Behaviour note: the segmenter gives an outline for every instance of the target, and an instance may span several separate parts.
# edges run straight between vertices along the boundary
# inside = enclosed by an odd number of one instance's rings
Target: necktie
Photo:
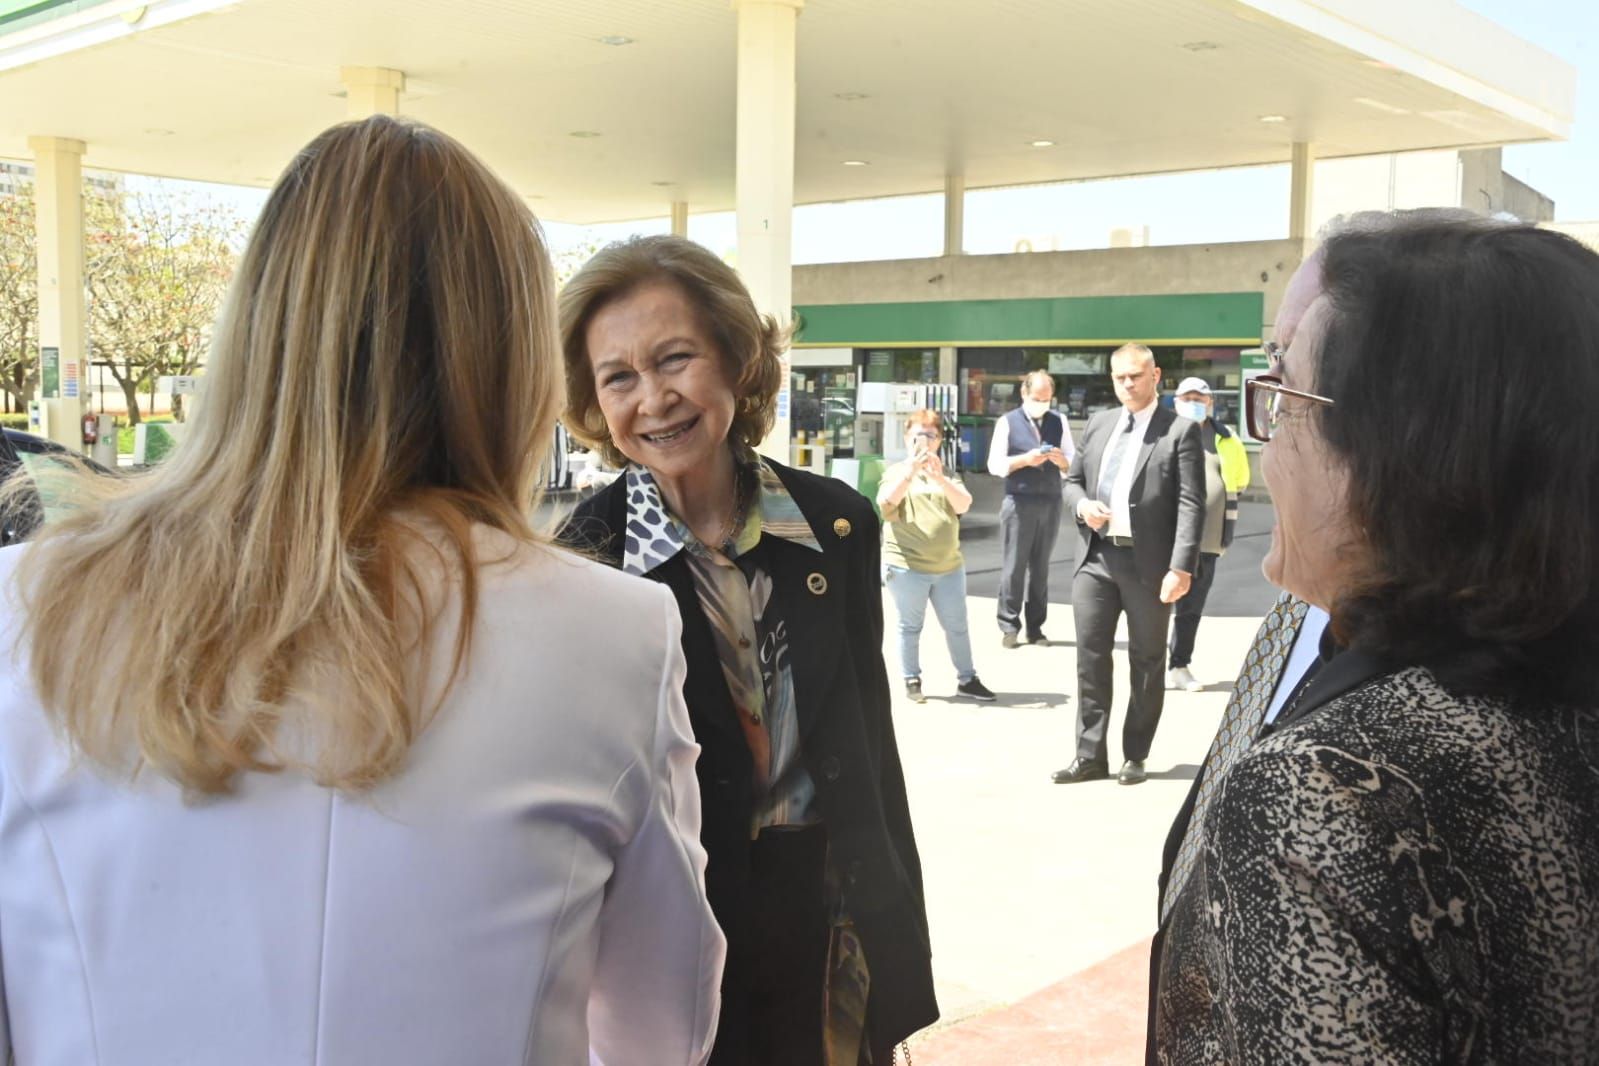
[[[1164,924],[1193,866],[1202,835],[1204,815],[1228,767],[1259,736],[1265,715],[1290,654],[1309,605],[1286,594],[1280,596],[1251,645],[1223,716],[1221,726],[1204,763],[1195,801],[1162,896],[1160,920]]]
[[[1095,496],[1100,501],[1109,507],[1117,473],[1122,462],[1131,440],[1135,416],[1129,411],[1127,418],[1127,424],[1111,445],[1100,472]]]

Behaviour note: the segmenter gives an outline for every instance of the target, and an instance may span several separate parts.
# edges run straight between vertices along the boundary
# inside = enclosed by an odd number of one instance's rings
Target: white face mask
[[[1050,408],[1049,401],[1029,399],[1025,399],[1022,404],[1022,408],[1027,417],[1036,420],[1042,417]]]
[[[1174,408],[1176,413],[1186,418],[1196,421],[1204,421],[1208,416],[1205,404],[1201,401],[1174,401]]]

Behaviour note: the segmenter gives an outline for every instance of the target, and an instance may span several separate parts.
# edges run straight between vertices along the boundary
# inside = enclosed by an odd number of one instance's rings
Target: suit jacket
[[[0,656],[0,947],[7,979],[0,986],[0,1060],[27,1063],[210,1063],[263,1066],[291,1063],[588,1063],[590,1047],[607,1063],[702,1063],[711,1050],[724,941],[705,898],[694,743],[680,689],[684,671],[676,606],[664,591],[548,546],[529,546],[480,529],[480,569],[476,624],[467,660],[398,773],[358,796],[320,787],[303,772],[241,774],[234,794],[193,802],[175,784],[147,770],[131,781],[108,778],[76,758],[41,710],[26,671]],[[447,577],[432,640],[407,664],[414,693],[431,703],[453,666],[459,583]],[[21,546],[0,552],[0,585],[9,585]],[[0,639],[11,649],[18,616],[0,609]]]
[[[1599,709],[1474,696],[1445,688],[1432,673],[1349,650],[1325,662],[1267,734],[1232,764],[1211,803],[1194,868],[1175,898],[1160,948],[1151,1061],[1164,1064],[1367,1061],[1402,1064],[1528,1062],[1599,1063],[1599,770]]]
[[[816,787],[816,805],[828,832],[830,862],[863,945],[870,977],[868,1024],[872,1046],[884,1047],[937,1020],[920,868],[890,712],[890,691],[881,653],[883,634],[879,523],[871,503],[843,482],[798,471],[768,460],[824,547],[821,554],[777,537],[771,548],[773,598],[795,637],[790,642],[803,761]],[[746,1045],[749,899],[749,855],[753,765],[687,562],[681,552],[647,575],[671,588],[683,619],[683,649],[689,666],[684,690],[695,735],[704,749],[697,770],[704,799],[703,843],[708,854],[707,885],[713,910],[729,939],[729,957],[724,979],[722,1016],[713,1063],[743,1060],[723,1057]],[[560,534],[563,542],[620,567],[626,506],[625,479],[620,479],[578,506]],[[813,574],[825,579],[825,591],[815,594]]]
[[[1168,408],[1156,406],[1135,457],[1135,474],[1129,498],[1135,565],[1141,581],[1158,586],[1168,569],[1195,573],[1204,528],[1205,474],[1199,423],[1179,417]],[[1075,520],[1084,546],[1076,565],[1081,568],[1094,532],[1075,515],[1078,502],[1095,496],[1102,459],[1107,445],[1128,415],[1121,407],[1095,415],[1085,428],[1082,441],[1065,479],[1064,500]]]

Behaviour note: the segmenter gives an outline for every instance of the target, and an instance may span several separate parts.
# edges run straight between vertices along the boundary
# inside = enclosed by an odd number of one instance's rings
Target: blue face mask
[[[1205,404],[1201,401],[1174,401],[1174,409],[1176,413],[1186,418],[1196,421],[1203,421],[1208,417]]]

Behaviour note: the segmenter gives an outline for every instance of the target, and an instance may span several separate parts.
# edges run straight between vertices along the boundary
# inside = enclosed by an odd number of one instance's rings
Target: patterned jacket
[[[1391,670],[1353,652],[1330,660],[1278,726],[1231,765],[1204,820],[1199,855],[1170,912],[1159,947],[1151,1058],[1159,1063],[1526,1063],[1599,1063],[1599,709],[1528,706],[1453,694],[1423,668]]]

